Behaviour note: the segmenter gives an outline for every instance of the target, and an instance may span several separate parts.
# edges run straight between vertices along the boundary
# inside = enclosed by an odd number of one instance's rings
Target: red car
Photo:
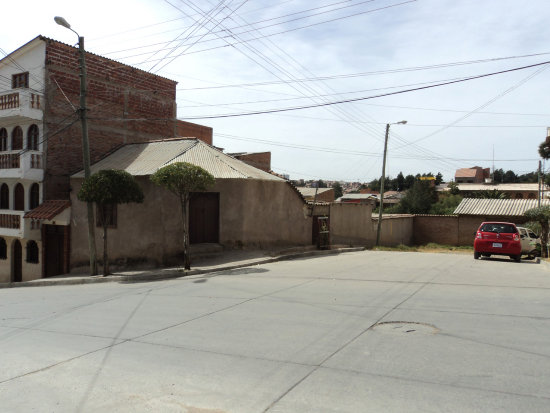
[[[480,258],[480,256],[489,257],[492,255],[506,255],[520,263],[522,248],[518,229],[514,223],[500,222],[483,222],[477,231],[474,242],[474,259]]]

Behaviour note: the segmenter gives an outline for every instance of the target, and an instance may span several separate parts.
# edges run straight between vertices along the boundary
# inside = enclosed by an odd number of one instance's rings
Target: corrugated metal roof
[[[467,215],[503,216],[523,216],[525,211],[538,206],[538,200],[534,199],[488,199],[464,198],[454,211],[454,214]],[[550,200],[542,200],[540,205],[546,205],[550,206]]]
[[[224,153],[197,139],[178,139],[125,145],[105,158],[91,166],[91,174],[107,169],[118,169],[123,170],[135,176],[146,176],[152,174],[164,166],[177,162],[187,162],[201,167],[209,172],[216,178],[228,178],[284,181],[283,179],[253,167]],[[81,171],[71,177],[83,178],[85,174]]]
[[[332,190],[332,188],[320,188],[300,187],[296,187],[304,197],[314,197],[316,189],[318,190],[316,195],[319,195],[324,192]]]
[[[457,183],[458,189],[461,191],[491,191],[495,190],[502,191],[529,191],[538,192],[538,183],[509,183],[491,184],[487,184],[479,183],[481,184],[465,183]],[[447,183],[436,187],[436,190],[441,191],[446,191],[450,190]],[[550,187],[546,186],[544,191],[548,191]]]

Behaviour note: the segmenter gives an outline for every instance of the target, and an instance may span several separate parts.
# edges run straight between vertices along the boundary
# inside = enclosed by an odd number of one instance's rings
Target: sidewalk
[[[280,251],[247,250],[228,251],[212,256],[200,258],[196,258],[192,264],[192,270],[184,271],[181,267],[149,269],[145,270],[116,272],[106,277],[100,275],[92,276],[81,274],[69,274],[23,282],[11,283],[0,283],[0,288],[28,287],[62,285],[68,285],[113,282],[142,282],[200,275],[207,273],[229,270],[285,260],[342,253],[346,252],[363,251],[363,247],[335,247],[330,250],[319,250],[308,248],[293,248]]]

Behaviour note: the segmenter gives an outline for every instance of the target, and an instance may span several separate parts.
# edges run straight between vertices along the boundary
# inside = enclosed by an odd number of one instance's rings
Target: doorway
[[[65,252],[65,226],[55,225],[44,225],[44,235],[45,249],[44,253],[45,257],[45,276],[48,277],[64,274],[65,272],[64,264]]]
[[[22,248],[21,244],[19,240],[15,240],[13,243],[13,276],[12,278],[13,282],[22,282]]]
[[[191,244],[206,243],[219,243],[219,193],[205,192],[192,194],[189,204],[189,235]]]

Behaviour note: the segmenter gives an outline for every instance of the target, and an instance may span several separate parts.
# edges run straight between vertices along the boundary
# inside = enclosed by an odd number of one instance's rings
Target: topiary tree
[[[100,221],[103,228],[103,275],[107,276],[109,273],[107,241],[107,234],[109,222],[107,215],[109,210],[112,210],[113,206],[123,203],[127,203],[134,202],[139,203],[143,202],[144,196],[141,188],[130,173],[120,170],[102,170],[85,179],[77,195],[80,201],[96,203]]]
[[[190,270],[188,223],[188,207],[190,196],[192,192],[204,191],[213,185],[215,181],[214,177],[208,172],[202,168],[186,162],[177,162],[161,168],[150,177],[152,182],[167,189],[178,197],[180,201],[183,230],[183,248],[184,268]]]
[[[528,220],[538,222],[541,227],[541,253],[542,257],[546,258],[548,257],[547,250],[547,245],[549,229],[550,211],[550,206],[542,206],[534,208],[525,211],[524,215]]]

